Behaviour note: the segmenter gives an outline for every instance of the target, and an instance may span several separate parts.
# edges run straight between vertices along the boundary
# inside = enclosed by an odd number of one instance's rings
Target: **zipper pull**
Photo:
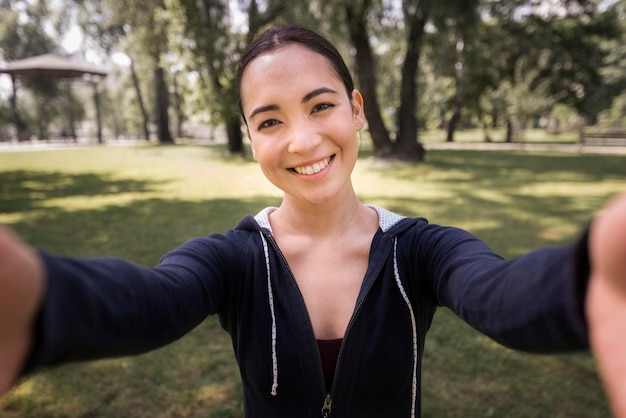
[[[331,393],[327,394],[324,400],[323,406],[321,410],[323,418],[327,418],[330,416],[332,403]]]

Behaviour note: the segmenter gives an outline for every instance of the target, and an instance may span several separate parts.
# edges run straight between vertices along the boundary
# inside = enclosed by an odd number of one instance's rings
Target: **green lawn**
[[[0,153],[0,223],[9,224],[35,247],[75,256],[118,255],[149,265],[157,263],[160,255],[189,238],[231,228],[243,215],[280,202],[280,194],[265,180],[254,161],[226,156],[222,147],[181,146],[97,147],[49,151]],[[475,233],[508,258],[537,247],[569,242],[608,198],[626,187],[626,156],[460,151],[430,151],[427,163],[415,166],[374,162],[365,151],[355,170],[354,185],[365,202],[378,204],[402,214],[427,217],[434,223],[458,225]],[[141,356],[70,365],[43,371],[24,379],[0,404],[0,417],[242,417],[242,401],[240,380],[227,335],[219,327],[216,318],[209,318],[194,331],[170,346]],[[609,417],[605,399],[589,353],[548,356],[517,353],[501,347],[469,328],[446,310],[439,310],[427,340],[423,374],[423,417]]]

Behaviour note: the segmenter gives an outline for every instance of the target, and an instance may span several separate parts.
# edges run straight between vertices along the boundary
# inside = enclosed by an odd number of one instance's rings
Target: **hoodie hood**
[[[375,205],[367,205],[377,212],[379,220],[379,227],[383,233],[390,233],[394,236],[399,234],[413,225],[419,219],[409,218],[397,214]],[[235,229],[253,231],[258,232],[263,231],[271,235],[273,231],[269,220],[269,216],[277,207],[266,207],[254,216],[249,215],[245,217],[236,225]],[[404,220],[412,221],[410,222],[400,222]]]

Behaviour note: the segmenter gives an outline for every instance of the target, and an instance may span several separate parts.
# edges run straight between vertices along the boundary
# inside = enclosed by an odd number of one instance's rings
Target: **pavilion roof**
[[[101,67],[84,62],[49,53],[5,63],[4,65],[0,64],[0,73],[7,73],[16,77],[35,78],[79,78],[86,74],[103,76],[107,76],[107,71]]]

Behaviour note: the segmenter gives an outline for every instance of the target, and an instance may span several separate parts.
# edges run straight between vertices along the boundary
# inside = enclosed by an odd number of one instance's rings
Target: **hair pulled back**
[[[243,73],[251,61],[264,54],[292,44],[300,45],[327,58],[337,75],[342,81],[345,87],[348,96],[351,96],[354,86],[352,77],[341,55],[338,51],[328,40],[318,33],[312,30],[299,26],[277,26],[264,32],[251,42],[245,51],[240,61],[236,79],[236,91],[240,110],[245,122],[245,116],[242,108],[241,85]]]

